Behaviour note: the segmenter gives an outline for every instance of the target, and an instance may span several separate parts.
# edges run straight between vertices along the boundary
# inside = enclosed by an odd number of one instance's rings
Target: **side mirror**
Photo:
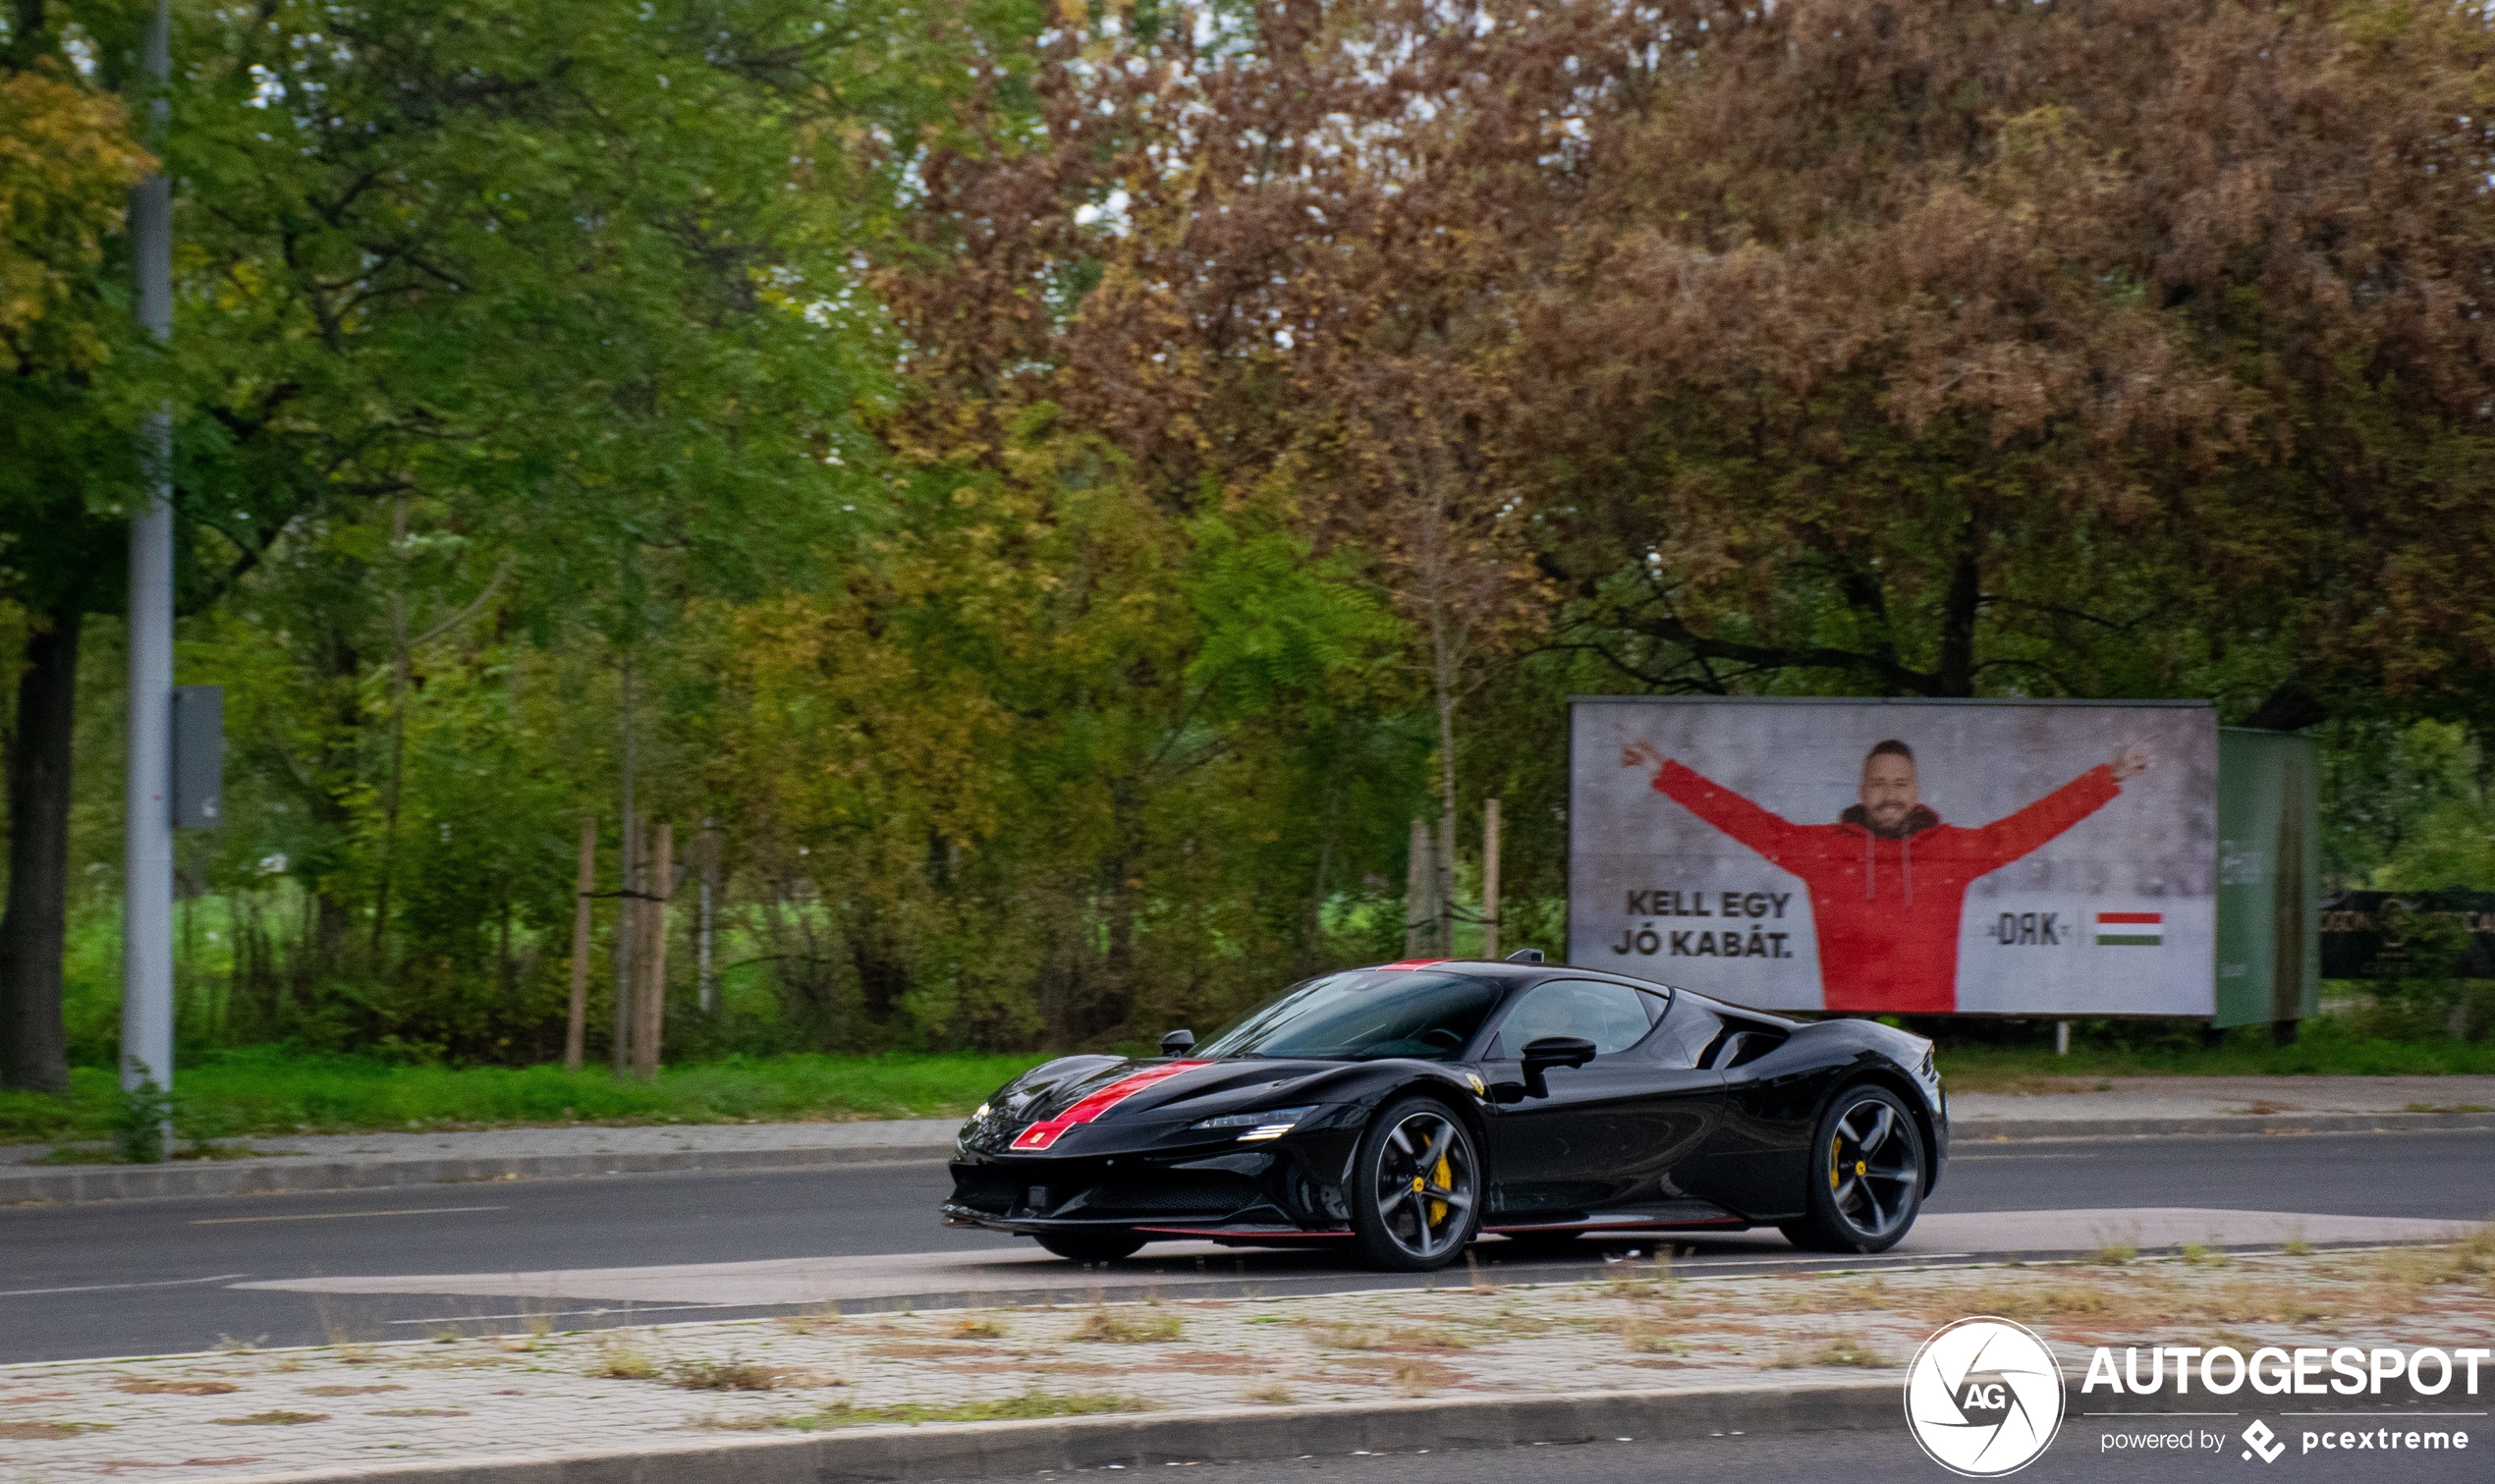
[[[1554,1067],[1576,1068],[1594,1060],[1598,1050],[1592,1041],[1580,1037],[1554,1036],[1535,1039],[1523,1048],[1521,1060],[1525,1095],[1538,1098],[1549,1096],[1545,1072]]]
[[[1195,1041],[1191,1029],[1181,1028],[1170,1032],[1161,1039],[1159,1047],[1163,1056],[1176,1057],[1183,1056],[1192,1049]]]
[[[1506,962],[1525,963],[1540,963],[1545,962],[1544,952],[1537,948],[1522,948],[1506,956]]]

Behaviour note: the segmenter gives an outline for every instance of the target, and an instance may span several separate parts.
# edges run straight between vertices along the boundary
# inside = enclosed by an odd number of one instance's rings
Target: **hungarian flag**
[[[2162,912],[2136,912],[2103,911],[2095,914],[2095,943],[2100,946],[2162,946]]]

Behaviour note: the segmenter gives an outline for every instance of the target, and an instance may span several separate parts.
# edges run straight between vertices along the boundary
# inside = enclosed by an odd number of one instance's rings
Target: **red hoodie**
[[[1917,804],[1896,837],[1873,832],[1859,803],[1847,809],[1839,824],[1805,825],[1790,822],[1674,761],[1664,763],[1653,787],[1781,868],[1802,878],[1808,888],[1821,966],[1824,1007],[1833,1011],[1924,1013],[1953,1012],[1961,912],[1965,891],[1973,880],[2037,849],[2119,795],[2109,766],[2099,765],[2026,807],[1979,829],[1943,825],[1929,808]]]

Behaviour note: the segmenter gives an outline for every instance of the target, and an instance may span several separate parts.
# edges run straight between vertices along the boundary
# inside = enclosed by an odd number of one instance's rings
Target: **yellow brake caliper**
[[[1832,1136],[1829,1181],[1832,1191],[1838,1187],[1840,1181],[1840,1153],[1842,1141],[1842,1134]]]
[[[1434,1170],[1433,1174],[1440,1188],[1452,1188],[1452,1172],[1450,1160],[1443,1153]],[[1433,1227],[1444,1221],[1448,1210],[1446,1202],[1435,1200],[1430,1202],[1429,1222]]]

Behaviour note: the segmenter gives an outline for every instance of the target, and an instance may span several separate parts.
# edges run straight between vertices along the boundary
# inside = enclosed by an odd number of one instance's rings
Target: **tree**
[[[56,20],[38,0],[17,6],[0,69],[0,587],[30,616],[29,632],[7,743],[10,845],[7,905],[0,916],[0,1086],[61,1092],[69,1083],[61,1014],[76,672],[83,618],[119,593],[118,527],[105,511],[127,493],[130,459],[110,447],[117,435],[109,391],[98,388],[127,330],[104,282],[107,238],[120,226],[127,190],[149,168],[119,99],[88,86],[61,55]]]

